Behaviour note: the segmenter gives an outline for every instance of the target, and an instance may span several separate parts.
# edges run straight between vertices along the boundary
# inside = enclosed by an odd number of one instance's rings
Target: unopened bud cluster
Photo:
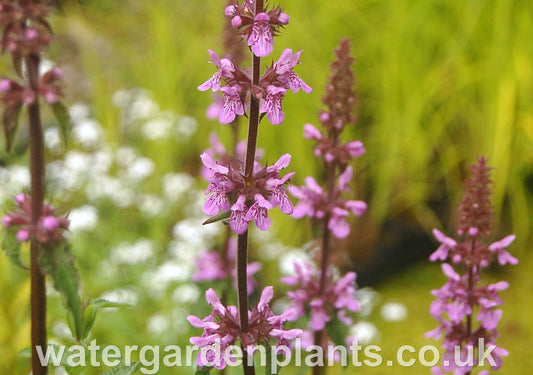
[[[16,231],[16,237],[19,242],[25,242],[34,238],[41,243],[48,243],[62,239],[62,232],[68,229],[69,223],[68,219],[57,214],[55,208],[49,204],[44,205],[42,211],[42,215],[36,225],[32,225],[31,219],[32,215],[31,199],[27,194],[19,193],[14,199],[18,207],[17,211],[5,215],[2,219],[2,225],[8,229],[12,229]]]

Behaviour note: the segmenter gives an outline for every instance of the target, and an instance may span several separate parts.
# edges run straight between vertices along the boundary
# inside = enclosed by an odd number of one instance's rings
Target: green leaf
[[[79,275],[75,265],[75,258],[70,249],[70,245],[66,240],[62,240],[43,246],[39,257],[39,263],[42,270],[51,277],[54,287],[62,296],[67,309],[71,314],[74,324],[76,338],[80,339],[82,332],[82,325],[83,321],[81,301],[79,295]]]
[[[16,265],[24,269],[28,269],[28,267],[23,264],[20,255],[21,243],[17,240],[16,236],[16,232],[13,230],[7,230],[2,242],[2,248],[6,254],[9,259]]]
[[[32,354],[31,347],[27,347],[21,350],[20,350],[18,354],[24,358],[31,358]]]
[[[347,327],[343,322],[338,319],[333,319],[327,323],[325,328],[327,333],[335,345],[339,345],[346,346]]]
[[[98,311],[102,308],[110,308],[131,307],[131,305],[123,303],[114,302],[102,298],[90,300],[87,304],[83,313],[83,328],[82,332],[81,339],[87,338],[94,324]]]
[[[54,114],[59,124],[61,134],[64,148],[66,148],[68,141],[68,137],[70,133],[71,127],[71,122],[69,114],[67,108],[60,102],[56,102],[51,105]]]
[[[10,152],[14,143],[16,134],[18,129],[20,113],[21,112],[22,104],[17,102],[16,104],[10,105],[5,108],[3,116],[3,125],[6,142],[6,152]]]
[[[231,215],[231,210],[227,210],[227,211],[221,213],[217,215],[211,217],[206,220],[201,224],[204,225],[205,225],[217,222],[223,220],[228,219]]]
[[[126,366],[127,365],[123,365],[119,367],[110,369],[104,373],[101,374],[104,375],[129,375],[134,373],[138,370],[140,366],[140,362],[135,362],[130,365]]]
[[[209,375],[211,370],[213,369],[213,367],[207,366],[198,366],[196,370],[195,375]]]
[[[60,359],[59,366],[64,366],[62,367],[69,368],[67,363],[69,356],[68,349],[61,345],[54,343],[47,343],[47,351],[52,351],[58,354],[57,358]],[[19,355],[25,358],[32,358],[32,347],[26,347],[19,352]],[[50,365],[52,365],[53,360],[51,356]],[[43,354],[46,355],[46,350]]]

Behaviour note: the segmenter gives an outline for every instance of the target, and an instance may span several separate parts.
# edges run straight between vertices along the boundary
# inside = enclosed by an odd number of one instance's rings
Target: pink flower
[[[211,57],[212,61],[218,69],[213,75],[212,77],[198,87],[198,90],[203,91],[207,90],[212,89],[212,91],[219,91],[221,84],[221,78],[233,78],[233,72],[235,72],[235,68],[233,64],[230,60],[226,58],[220,59],[216,53],[212,50],[208,50]]]
[[[295,66],[299,63],[299,57],[303,51],[298,51],[293,55],[291,49],[285,49],[282,53],[279,59],[274,66],[275,70],[278,75],[278,80],[283,84],[285,88],[290,89],[294,92],[298,92],[300,88],[307,93],[312,93],[312,88],[303,81],[293,70]]]
[[[238,84],[233,86],[226,86],[219,89],[224,92],[224,103],[220,111],[219,116],[219,122],[222,124],[226,124],[230,123],[235,119],[236,115],[244,115],[244,107],[240,96],[242,89]]]
[[[355,285],[356,274],[352,272],[347,273],[344,277],[337,279],[332,276],[331,268],[327,273],[326,283],[323,293],[320,293],[320,272],[312,264],[294,262],[295,276],[281,277],[281,281],[292,286],[297,286],[296,290],[286,293],[292,301],[292,306],[297,313],[298,317],[304,316],[308,306],[310,309],[310,326],[313,330],[318,331],[322,330],[331,319],[331,316],[336,313],[338,319],[348,324],[351,324],[351,320],[347,315],[348,310],[352,312],[359,310],[360,306],[355,297],[356,290]]]
[[[497,254],[499,264],[504,265],[508,263],[512,265],[516,265],[518,263],[518,259],[514,257],[508,252],[505,249],[513,242],[516,237],[515,235],[510,235],[499,241],[492,243],[489,247],[489,251]]]
[[[322,219],[328,211],[330,214],[330,218],[328,222],[328,227],[336,238],[345,238],[350,232],[350,227],[346,219],[351,212],[357,216],[361,216],[367,209],[366,203],[362,201],[346,200],[341,197],[341,193],[345,191],[350,191],[348,184],[352,178],[352,167],[347,167],[343,173],[339,176],[338,183],[333,195],[333,201],[329,203],[327,194],[317,182],[314,178],[310,176],[305,178],[305,186],[298,187],[294,186],[289,186],[289,192],[295,197],[300,200],[294,208],[292,216],[296,218],[300,218],[306,216],[317,219]]]
[[[254,221],[259,230],[267,230],[270,226],[271,222],[268,216],[268,210],[278,206],[285,213],[292,213],[292,204],[288,199],[284,187],[294,173],[289,173],[282,178],[279,172],[287,166],[290,161],[290,154],[285,154],[273,165],[263,168],[257,162],[252,175],[248,178],[244,178],[244,163],[236,159],[226,162],[228,166],[222,165],[214,161],[208,153],[200,155],[205,166],[212,172],[208,179],[209,185],[206,192],[209,196],[206,201],[203,209],[205,214],[214,215],[221,211],[231,210],[229,225],[233,231],[242,235],[248,228],[248,223]]]
[[[273,50],[273,44],[274,42],[272,32],[270,25],[270,16],[266,13],[262,12],[255,16],[254,21],[248,41],[248,45],[251,46],[252,51],[256,56],[261,57],[268,56]]]
[[[284,114],[282,108],[281,102],[286,92],[286,88],[269,85],[267,88],[267,95],[263,102],[259,112],[262,113],[266,113],[269,120],[272,124],[277,125],[281,124],[284,118]]]
[[[457,242],[454,240],[444,235],[443,233],[436,229],[433,229],[433,235],[441,244],[437,250],[430,256],[429,260],[433,262],[437,260],[446,260],[448,256],[448,252],[453,249],[457,246]]]
[[[237,243],[234,237],[229,241],[224,261],[217,251],[205,251],[200,253],[194,260],[196,267],[195,271],[191,278],[195,282],[218,280],[222,280],[231,277],[233,280],[233,285],[236,290],[237,288],[237,277],[235,263],[237,248]],[[252,294],[257,284],[257,283],[253,276],[261,269],[261,264],[258,262],[252,262],[247,265],[247,291],[249,295]]]

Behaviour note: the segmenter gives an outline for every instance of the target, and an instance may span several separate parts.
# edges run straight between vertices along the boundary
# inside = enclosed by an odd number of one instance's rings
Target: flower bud
[[[290,22],[289,21],[290,17],[285,13],[280,13],[278,20],[281,24],[286,25]]]
[[[231,21],[232,25],[232,26],[237,27],[241,26],[242,22],[242,18],[241,17],[237,15],[238,16],[233,17]]]
[[[9,215],[5,215],[2,219],[2,225],[7,228],[12,224],[12,217]]]
[[[54,216],[47,216],[43,218],[42,223],[43,227],[48,231],[51,232],[55,230],[59,227],[59,219]]]
[[[22,229],[17,232],[17,240],[20,242],[25,242],[29,239],[30,235],[29,231],[25,229]]]

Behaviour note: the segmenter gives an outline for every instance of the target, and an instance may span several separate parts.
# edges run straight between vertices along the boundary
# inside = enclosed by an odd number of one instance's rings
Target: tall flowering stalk
[[[22,242],[30,242],[32,374],[39,375],[48,373],[46,365],[41,365],[37,353],[38,346],[44,352],[47,346],[45,273],[50,276],[54,286],[63,296],[67,307],[71,313],[77,340],[82,338],[82,309],[78,294],[78,277],[73,258],[63,234],[68,227],[68,220],[58,214],[50,204],[44,203],[45,189],[45,161],[40,106],[41,97],[51,106],[59,121],[65,135],[67,118],[65,107],[58,100],[62,94],[61,71],[55,67],[40,75],[41,57],[53,40],[51,28],[46,19],[51,9],[51,2],[44,0],[0,0],[0,26],[4,29],[1,44],[2,52],[10,53],[18,79],[0,78],[0,98],[4,104],[3,127],[8,151],[12,148],[17,131],[20,112],[26,107],[28,113],[31,185],[30,195],[22,193],[15,196],[16,209],[2,218],[2,224],[7,229],[2,246],[7,255],[18,265],[25,267],[20,259],[20,246]]]
[[[314,152],[315,156],[322,158],[326,177],[326,188],[321,187],[313,177],[306,177],[304,186],[300,187],[290,186],[290,193],[300,200],[294,209],[293,216],[297,218],[308,216],[322,229],[322,236],[319,266],[318,270],[313,265],[296,266],[297,277],[284,278],[283,281],[290,285],[298,285],[298,290],[288,293],[301,317],[305,314],[304,305],[310,306],[311,314],[310,328],[314,333],[314,344],[324,348],[330,340],[324,329],[336,312],[338,318],[346,324],[352,323],[347,312],[358,310],[359,306],[355,298],[355,273],[351,272],[336,280],[330,266],[331,237],[344,238],[349,234],[350,228],[346,219],[351,213],[360,216],[365,212],[367,207],[365,202],[347,199],[343,196],[351,192],[349,184],[353,177],[353,169],[348,163],[353,159],[364,154],[365,148],[359,140],[342,143],[340,135],[347,125],[355,123],[356,119],[352,109],[355,103],[354,80],[352,69],[353,59],[350,55],[350,42],[344,38],[335,52],[336,59],[331,66],[332,74],[326,87],[326,92],[323,100],[326,110],[319,113],[320,121],[324,129],[323,132],[310,124],[304,125],[304,137],[316,141]],[[317,366],[312,370],[316,375],[326,372],[324,367]]]
[[[466,181],[464,197],[459,207],[457,232],[460,237],[459,242],[445,235],[437,229],[433,230],[434,237],[442,244],[430,257],[430,261],[449,261],[442,264],[442,270],[448,279],[441,289],[431,291],[436,298],[430,308],[430,312],[440,324],[425,336],[439,339],[444,336],[443,347],[445,351],[441,367],[432,368],[433,374],[443,374],[448,371],[458,374],[470,374],[474,367],[488,363],[495,371],[501,366],[503,357],[509,354],[506,350],[497,346],[495,341],[498,336],[497,327],[503,311],[497,307],[503,304],[497,293],[510,285],[505,281],[485,285],[481,284],[481,271],[490,266],[496,259],[500,265],[517,264],[518,260],[509,254],[506,249],[516,237],[511,235],[491,244],[486,244],[486,239],[490,234],[490,227],[493,214],[490,198],[490,170],[484,157],[480,157],[477,162],[471,169],[472,177]],[[482,370],[479,374],[488,374],[488,370]]]
[[[288,90],[309,92],[313,91],[293,70],[299,62],[301,51],[293,53],[291,49],[285,49],[278,60],[261,73],[261,57],[267,56],[273,51],[274,37],[289,21],[289,16],[279,7],[266,7],[263,0],[245,0],[243,4],[236,2],[226,7],[225,13],[242,38],[246,40],[252,54],[252,70],[242,69],[231,57],[220,58],[214,51],[208,50],[217,71],[213,76],[197,88],[202,91],[223,92],[223,98],[218,117],[220,123],[228,124],[248,112],[248,135],[244,162],[234,158],[228,161],[215,160],[207,152],[201,155],[202,161],[211,174],[207,190],[208,198],[204,206],[204,214],[217,216],[221,211],[229,215],[229,226],[238,236],[236,261],[238,306],[236,310],[218,303],[211,294],[206,297],[216,311],[201,321],[210,323],[212,319],[225,322],[233,327],[235,334],[223,336],[229,346],[239,338],[242,346],[264,343],[265,338],[276,336],[282,320],[276,319],[261,320],[260,335],[252,334],[255,329],[254,311],[262,316],[271,297],[271,289],[265,289],[256,310],[249,311],[247,279],[248,227],[253,220],[260,230],[268,230],[271,224],[268,214],[268,210],[279,206],[282,212],[290,215],[294,209],[284,189],[293,173],[281,176],[280,172],[288,166],[291,156],[287,153],[271,166],[262,166],[256,159],[256,153],[259,123],[265,114],[272,124],[279,125],[283,120],[282,99]],[[245,374],[254,374],[254,366],[248,362],[247,351],[243,350],[243,366]],[[189,320],[195,326],[204,328],[204,336],[213,324],[202,325],[192,316]],[[214,344],[209,341],[200,341],[208,347]]]

